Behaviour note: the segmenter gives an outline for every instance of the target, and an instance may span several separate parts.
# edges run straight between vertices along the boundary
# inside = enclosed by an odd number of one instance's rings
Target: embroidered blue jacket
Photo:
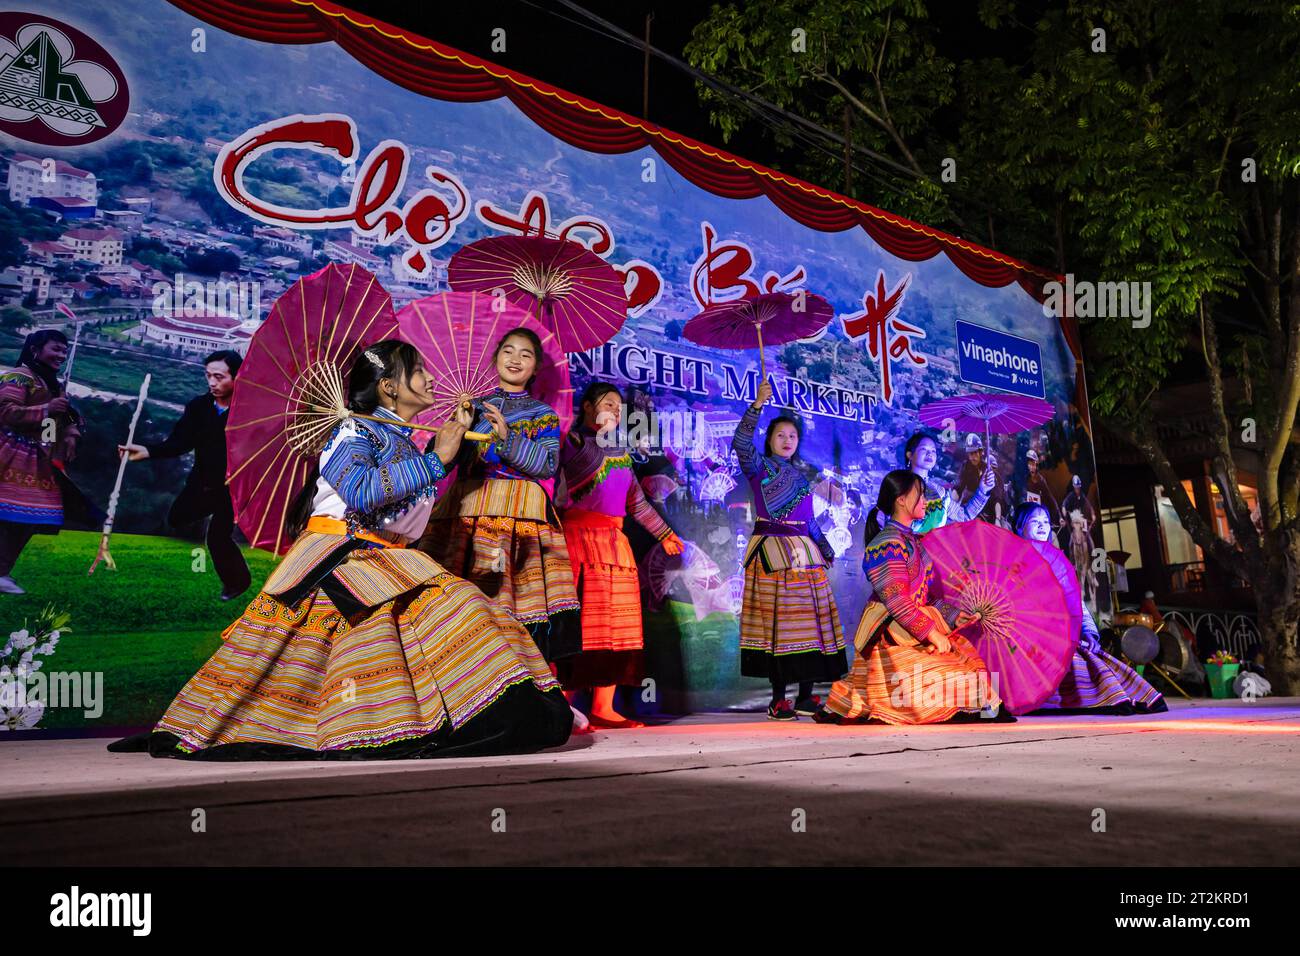
[[[422,454],[410,438],[412,430],[395,415],[392,424],[350,419],[336,427],[325,449],[329,453],[321,472],[322,476],[335,490],[346,506],[348,522],[369,530],[381,530],[385,522],[394,520],[421,501],[435,495],[435,484],[447,474],[443,464],[433,450]],[[381,408],[375,414],[388,417]]]

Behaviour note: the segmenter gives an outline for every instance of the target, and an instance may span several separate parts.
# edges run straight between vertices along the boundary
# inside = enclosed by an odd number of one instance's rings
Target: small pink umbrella
[[[626,321],[628,305],[623,277],[606,262],[577,242],[536,236],[499,236],[482,239],[464,246],[453,255],[448,266],[448,282],[455,291],[493,293],[500,289],[508,300],[535,315],[542,325],[556,334],[564,352],[584,351],[601,345],[613,337]]]
[[[985,435],[985,448],[989,449],[990,433],[1013,434],[1045,423],[1053,417],[1053,406],[1045,400],[1023,396],[995,393],[974,393],[968,395],[944,399],[924,404],[919,410],[918,417],[922,424],[937,428],[945,428],[952,422],[954,428],[975,433],[983,428]]]
[[[934,564],[936,587],[933,596],[950,602],[956,609],[980,614],[981,619],[962,629],[985,663],[1007,708],[1014,714],[1030,712],[1047,700],[1060,684],[1076,646],[1079,632],[1064,592],[1051,565],[1029,541],[982,521],[952,523],[929,532],[924,539],[924,550]]]
[[[573,392],[566,355],[556,335],[524,309],[495,297],[478,292],[444,292],[414,301],[396,313],[401,338],[415,346],[425,360],[425,366],[434,381],[434,404],[415,418],[420,423],[439,424],[447,420],[459,403],[492,393],[498,381],[493,352],[505,333],[522,326],[536,333],[541,340],[543,354],[538,357],[537,373],[529,394],[556,410],[563,431],[567,431],[573,420]]]
[[[760,358],[760,382],[766,380],[764,345],[779,345],[816,336],[826,328],[833,315],[833,307],[822,297],[801,291],[797,293],[771,292],[729,302],[708,305],[685,324],[682,334],[686,339],[697,344],[732,350],[746,350],[758,347]]]

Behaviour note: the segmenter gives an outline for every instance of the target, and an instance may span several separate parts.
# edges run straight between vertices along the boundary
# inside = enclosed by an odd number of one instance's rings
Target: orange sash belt
[[[359,531],[351,534],[345,521],[325,516],[317,515],[309,518],[305,531],[342,536],[349,536],[383,545],[387,547],[404,548],[408,547],[407,539],[403,536],[395,533]]]

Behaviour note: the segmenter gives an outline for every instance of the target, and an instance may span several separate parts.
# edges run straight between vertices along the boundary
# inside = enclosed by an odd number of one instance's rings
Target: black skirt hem
[[[1109,716],[1124,716],[1147,715],[1168,712],[1168,706],[1163,697],[1151,704],[1126,702],[1120,704],[1091,707],[1043,707],[1030,712],[1029,716],[1079,716],[1086,715]]]
[[[836,681],[843,677],[849,670],[846,649],[841,649],[832,655],[813,651],[777,656],[765,651],[741,648],[741,676],[757,678],[782,683]]]
[[[585,651],[557,662],[556,675],[566,690],[580,690],[608,686],[639,686],[645,674],[644,654],[643,650],[621,651],[598,651]]]
[[[526,628],[545,660],[550,663],[579,654],[582,648],[580,610],[572,609],[555,614],[549,617],[547,621],[527,624]]]
[[[356,747],[324,751],[290,745],[244,742],[223,744],[192,752],[178,750],[179,737],[168,731],[155,731],[134,735],[107,745],[108,751],[116,753],[146,752],[155,757],[203,761],[337,761],[419,759],[519,754],[564,745],[572,730],[572,713],[559,688],[540,694],[532,682],[512,686],[487,709],[456,730],[448,722],[432,733],[375,747]]]

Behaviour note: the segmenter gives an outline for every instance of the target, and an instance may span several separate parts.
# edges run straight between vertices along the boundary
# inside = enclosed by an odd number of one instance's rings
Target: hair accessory
[[[385,366],[382,360],[374,353],[370,349],[365,349],[362,354],[381,372],[383,372]]]

